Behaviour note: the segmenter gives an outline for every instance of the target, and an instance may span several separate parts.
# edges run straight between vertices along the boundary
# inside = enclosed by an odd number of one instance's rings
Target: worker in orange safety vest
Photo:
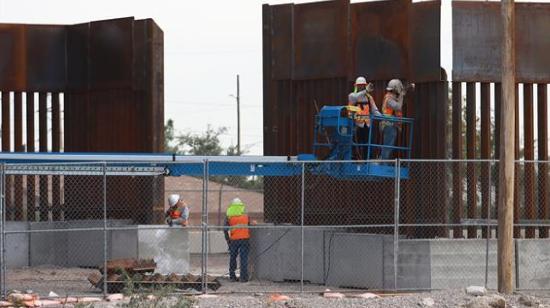
[[[248,275],[248,260],[250,231],[248,226],[256,223],[250,221],[249,217],[246,213],[246,208],[243,202],[238,198],[234,198],[228,207],[226,213],[226,219],[224,233],[229,249],[230,256],[229,267],[229,272],[230,280],[233,281],[247,282],[249,278]],[[235,273],[237,265],[237,256],[240,255],[240,276],[238,279]]]
[[[410,84],[407,88],[404,87],[402,82],[398,79],[393,79],[388,82],[382,106],[382,112],[384,116],[402,118],[403,114],[402,110],[403,108],[403,101],[407,91],[410,88],[414,89],[414,84]],[[397,135],[397,134],[401,129],[401,122],[381,121],[379,127],[383,140],[383,145],[394,147]],[[392,159],[393,148],[383,147],[381,153],[381,160],[387,160]]]
[[[356,143],[361,144],[367,144],[368,142],[369,131],[371,126],[370,118],[370,114],[381,115],[372,96],[369,92],[373,92],[373,85],[367,82],[365,77],[359,76],[355,82],[354,91],[348,95],[348,105],[356,106],[360,108],[360,111],[356,114],[356,118],[355,122],[356,126]],[[369,159],[368,154],[368,146],[363,146],[361,151],[363,160]]]

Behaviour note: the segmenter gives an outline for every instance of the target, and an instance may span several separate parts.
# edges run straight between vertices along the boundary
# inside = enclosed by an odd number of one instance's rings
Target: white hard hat
[[[231,204],[243,204],[243,202],[238,198],[234,198],[231,202]]]
[[[173,206],[177,204],[180,199],[180,195],[177,194],[173,194],[169,196],[168,200],[169,206]]]
[[[386,89],[388,91],[396,91],[397,93],[401,93],[403,90],[403,86],[402,82],[398,79],[393,79],[389,81],[389,82]]]
[[[355,82],[355,85],[366,85],[367,83],[366,78],[362,76],[361,76],[357,77],[357,78]]]

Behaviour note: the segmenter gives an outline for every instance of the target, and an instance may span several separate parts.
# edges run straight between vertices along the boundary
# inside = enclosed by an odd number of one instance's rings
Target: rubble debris
[[[156,264],[153,259],[116,259],[107,261],[107,274],[117,274],[126,273],[132,275],[136,273],[141,273],[152,272],[156,269]],[[101,273],[103,273],[103,265],[99,267]]]
[[[114,293],[116,294],[111,294],[106,297],[107,301],[119,301],[124,299],[124,295],[120,293]]]
[[[485,287],[479,286],[470,286],[466,288],[466,292],[468,295],[475,296],[481,296],[486,295],[487,291]]]
[[[48,297],[52,298],[56,298],[60,296],[56,293],[52,291],[50,291],[48,295]]]
[[[155,273],[156,265],[152,259],[137,260],[131,259],[119,259],[107,261],[107,289],[109,293],[119,293],[126,287],[130,285],[136,288],[158,287],[164,285],[169,285],[182,290],[190,289],[197,290],[202,290],[202,276],[190,274],[180,275],[173,273],[166,275]],[[93,273],[88,276],[88,281],[95,287],[103,290],[104,286],[103,277],[103,267],[99,266],[100,270],[99,273]],[[208,289],[216,290],[221,286],[217,277],[207,275],[205,279]]]
[[[216,298],[219,296],[212,294],[200,294],[202,295],[198,295],[197,298],[204,298],[202,299],[209,298]]]
[[[94,286],[99,286],[103,279],[102,275],[98,273],[93,273],[88,276],[88,281]]]
[[[350,294],[345,297],[356,298],[368,299],[375,298],[380,298],[380,296],[376,294],[367,292],[367,293],[354,294]]]
[[[291,299],[287,296],[276,293],[270,296],[270,301],[272,302],[276,302],[287,301]]]
[[[61,304],[59,300],[55,300],[43,299],[44,300],[40,300],[39,302],[41,306],[48,306],[59,305]]]
[[[420,304],[421,306],[426,307],[433,307],[435,305],[435,301],[431,298],[429,297],[425,297],[427,298],[423,298]]]
[[[28,301],[37,300],[39,299],[38,295],[27,294],[17,293],[12,293],[8,295],[8,300],[14,302],[24,302]]]
[[[336,292],[325,292],[324,294],[323,292],[323,297],[328,298],[344,298],[345,296],[344,294]]]
[[[78,302],[78,298],[74,297],[66,297],[61,299],[60,298],[60,303],[63,304],[71,304],[76,303]]]
[[[77,302],[86,303],[97,302],[101,302],[102,300],[101,298],[93,297],[81,297],[83,298],[79,298]]]
[[[523,295],[519,297],[518,302],[522,305],[529,307],[535,306],[539,304],[539,303],[534,301],[532,297],[524,295]]]

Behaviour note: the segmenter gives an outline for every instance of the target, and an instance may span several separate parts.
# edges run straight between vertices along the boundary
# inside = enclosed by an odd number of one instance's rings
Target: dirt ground
[[[30,290],[44,296],[53,291],[61,296],[70,295],[86,295],[101,294],[100,290],[93,288],[87,279],[88,275],[98,270],[93,269],[71,268],[65,268],[50,266],[40,266],[40,267],[13,269],[9,269],[6,274],[6,289],[23,291]]]
[[[334,292],[341,292],[347,297],[338,299],[322,297],[322,293],[328,288],[322,285],[304,284],[303,289],[304,293],[300,293],[301,287],[299,282],[277,282],[253,280],[247,283],[231,282],[226,278],[227,270],[227,255],[209,255],[208,264],[209,275],[224,277],[220,279],[221,287],[215,292],[210,292],[215,296],[199,297],[199,292],[186,291],[196,295],[185,298],[192,302],[191,307],[221,307],[225,308],[242,307],[415,307],[486,307],[472,305],[473,297],[468,295],[461,289],[426,292],[392,294],[390,293],[382,294],[382,298],[370,299],[352,298],[352,294],[367,292],[359,290],[329,288]],[[98,271],[94,269],[47,267],[43,266],[31,268],[12,269],[7,272],[7,290],[32,291],[46,297],[51,290],[61,296],[102,296],[101,290],[92,287],[87,280],[88,275]],[[510,296],[505,296],[507,307],[550,307],[550,291],[538,291],[536,292],[519,292]],[[191,272],[200,273],[201,265],[201,255],[191,257]],[[98,303],[92,307],[134,307],[125,305],[124,301],[117,304],[111,303]],[[280,301],[273,301],[272,296],[275,292],[288,296],[288,300]],[[165,306],[170,307],[170,302],[179,303],[177,298],[167,297]],[[423,303],[427,297],[433,301],[433,305],[427,306]],[[525,301],[521,297],[531,299],[531,306],[526,305]],[[495,292],[489,292],[490,297]]]
[[[42,296],[46,296],[51,291],[61,296],[88,295],[100,295],[103,293],[99,289],[92,287],[86,278],[92,273],[97,273],[97,269],[75,268],[65,268],[53,266],[41,266],[29,268],[9,269],[6,275],[6,289],[23,291],[30,290]],[[244,293],[267,292],[293,292],[300,291],[300,284],[296,282],[278,283],[254,280],[245,284],[239,283],[231,283],[225,278],[220,279],[222,287],[216,291],[222,293]],[[208,275],[218,277],[227,277],[228,273],[228,254],[213,254],[208,256]],[[191,255],[190,270],[191,274],[200,274],[201,270],[201,255]],[[305,290],[322,292],[326,287],[318,285],[309,285],[305,284]],[[253,279],[253,270],[251,274]]]

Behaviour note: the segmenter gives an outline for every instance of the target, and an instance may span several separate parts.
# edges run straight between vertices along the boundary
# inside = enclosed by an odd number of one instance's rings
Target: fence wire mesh
[[[497,266],[497,202],[499,195],[497,161],[438,161],[396,160],[392,161],[346,162],[307,161],[234,163],[233,168],[247,172],[222,172],[214,162],[202,161],[154,164],[136,167],[130,163],[1,165],[1,287],[3,295],[12,290],[31,290],[45,296],[52,290],[61,296],[99,294],[155,288],[163,288],[186,293],[215,292],[319,292],[328,287],[332,289],[428,290],[482,285],[495,289]],[[548,240],[550,221],[549,162],[516,162],[514,274],[517,289],[550,289],[550,263],[546,257],[550,248]],[[246,206],[249,225],[229,226],[228,207],[238,197]],[[179,195],[181,202],[177,204],[181,213],[190,213],[186,220],[167,219],[171,195]],[[184,176],[166,176],[165,171],[172,168],[195,170]],[[235,238],[235,229],[245,229],[250,238]],[[368,170],[385,170],[380,176]]]

